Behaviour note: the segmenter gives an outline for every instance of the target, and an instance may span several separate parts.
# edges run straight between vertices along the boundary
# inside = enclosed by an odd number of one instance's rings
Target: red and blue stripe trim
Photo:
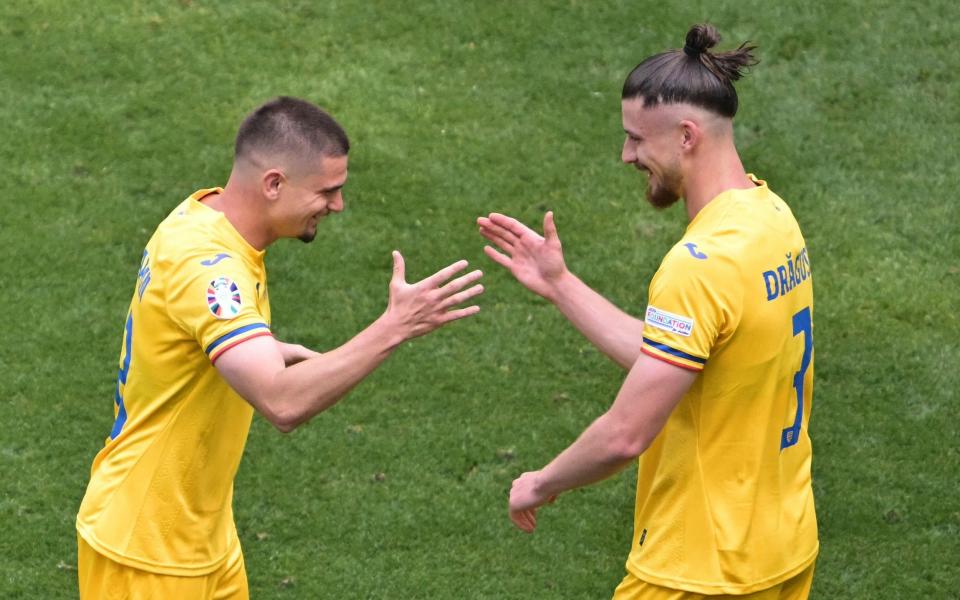
[[[644,336],[643,339],[644,343],[656,349],[671,355],[703,365],[707,362],[707,359],[696,356],[673,348],[665,344],[654,341]]]
[[[211,355],[212,351],[231,339],[253,330],[260,329],[266,329],[265,334],[269,334],[269,326],[263,323],[256,323],[247,325],[234,330],[221,336],[215,340],[206,348],[205,352],[209,355]]]

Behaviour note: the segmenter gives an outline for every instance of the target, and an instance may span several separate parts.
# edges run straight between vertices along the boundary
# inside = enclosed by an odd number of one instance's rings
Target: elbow
[[[269,420],[276,430],[283,434],[287,434],[291,433],[295,429],[296,429],[299,423],[295,421],[286,419],[278,420],[271,419]]]
[[[628,462],[633,460],[640,456],[646,448],[646,445],[638,443],[634,440],[624,440],[620,441],[611,441],[609,448],[609,454],[613,462]]]
[[[265,409],[260,411],[264,417],[275,429],[281,433],[286,434],[290,433],[303,423],[304,419],[304,415],[300,414],[295,410],[281,406],[265,406]]]
[[[285,434],[289,434],[306,421],[305,416],[303,415],[292,412],[288,412],[283,414],[277,415],[270,421],[279,432]]]
[[[614,462],[629,462],[639,457],[649,446],[652,440],[645,432],[630,431],[625,429],[618,431],[616,435],[612,436],[608,442],[608,452]]]

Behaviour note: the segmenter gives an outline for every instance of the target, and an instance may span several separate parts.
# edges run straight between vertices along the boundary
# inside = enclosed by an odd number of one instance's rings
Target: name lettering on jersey
[[[704,260],[708,258],[707,255],[697,250],[697,245],[694,243],[687,243],[683,245],[689,250],[691,256],[699,260]]]
[[[142,301],[142,298],[151,280],[151,274],[149,262],[149,256],[147,250],[144,250],[138,275],[136,287],[138,296],[138,300]]]
[[[772,301],[790,292],[812,276],[807,250],[804,246],[794,257],[792,252],[786,254],[785,263],[762,273],[768,301]]]
[[[227,277],[222,276],[210,282],[206,292],[208,307],[211,313],[219,319],[230,319],[239,314],[242,303],[240,291],[236,283]]]
[[[648,306],[645,319],[645,323],[657,328],[686,337],[691,335],[695,325],[695,321],[691,318],[674,314],[657,308],[652,306]]]
[[[218,253],[214,258],[206,260],[201,261],[201,265],[206,266],[211,266],[215,265],[221,261],[232,257],[228,254],[224,253]]]
[[[642,547],[646,538],[648,529],[644,528],[641,533],[640,537],[639,538],[638,546]]]

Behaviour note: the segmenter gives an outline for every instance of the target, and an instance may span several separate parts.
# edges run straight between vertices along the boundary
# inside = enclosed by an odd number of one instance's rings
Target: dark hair
[[[270,156],[280,154],[300,155],[343,156],[349,152],[349,140],[344,130],[335,119],[322,109],[307,101],[282,95],[262,105],[245,118],[238,131],[235,143],[235,158],[250,158],[254,154]]]
[[[720,53],[708,52],[721,38],[714,26],[707,24],[693,25],[687,34],[684,48],[668,51],[649,57],[634,68],[625,81],[621,99],[643,98],[645,107],[661,104],[688,103],[710,110],[731,119],[737,112],[738,98],[732,82],[742,78],[744,68],[758,63],[751,52],[757,47],[744,42],[736,50]]]

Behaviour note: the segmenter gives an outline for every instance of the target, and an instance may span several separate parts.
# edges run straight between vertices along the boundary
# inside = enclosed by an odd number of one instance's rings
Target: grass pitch
[[[392,248],[404,251],[411,280],[463,256],[488,271],[480,316],[405,346],[341,404],[287,438],[256,418],[236,484],[235,510],[254,598],[608,598],[622,574],[631,534],[634,472],[567,496],[542,512],[538,533],[525,537],[505,517],[506,492],[517,473],[543,465],[611,402],[623,376],[556,314],[485,259],[472,220],[495,209],[538,224],[546,208],[554,209],[570,267],[593,286],[635,315],[643,312],[648,279],[685,224],[680,208],[657,214],[642,201],[643,178],[620,164],[619,89],[626,74],[643,56],[681,44],[689,24],[710,19],[725,36],[724,49],[749,38],[758,44],[761,63],[741,83],[737,138],[745,164],[790,203],[809,242],[816,289],[816,382],[812,424],[814,476],[822,543],[813,598],[955,598],[960,580],[960,414],[956,366],[960,361],[960,209],[952,196],[957,180],[959,10],[954,3],[693,2],[675,9],[653,2],[209,2],[201,0],[79,3],[45,0],[0,5],[0,119],[3,123],[0,188],[0,281],[8,308],[0,359],[3,426],[0,430],[0,598],[76,597],[74,520],[93,456],[109,432],[120,335],[142,248],[162,216],[193,190],[226,181],[235,126],[250,108],[279,93],[307,97],[330,109],[354,141],[346,213],[326,221],[315,244],[280,243],[267,254],[277,335],[321,349],[341,344],[384,309]]]

